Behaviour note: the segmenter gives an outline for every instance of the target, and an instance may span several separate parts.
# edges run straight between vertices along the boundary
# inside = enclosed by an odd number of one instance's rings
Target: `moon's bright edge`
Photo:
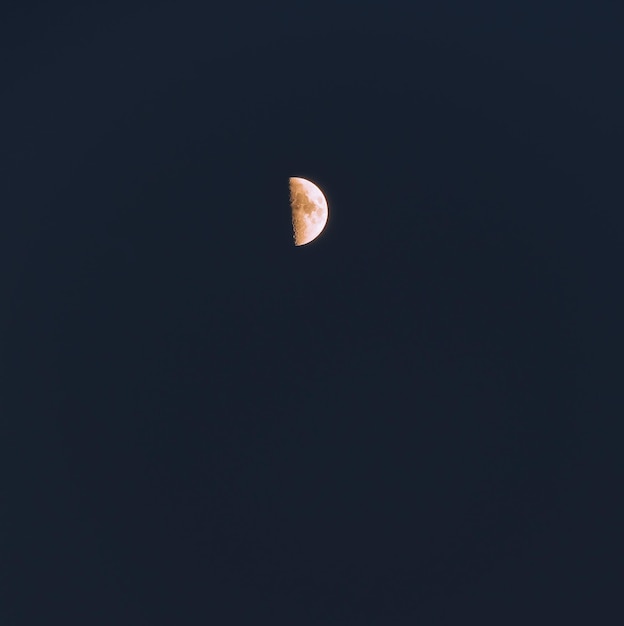
[[[320,188],[310,181],[299,177],[291,177],[289,181],[294,243],[299,246],[309,243],[319,236],[327,223],[328,215],[328,205],[325,197]]]

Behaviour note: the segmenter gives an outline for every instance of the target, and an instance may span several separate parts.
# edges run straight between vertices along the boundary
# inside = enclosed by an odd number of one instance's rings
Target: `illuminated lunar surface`
[[[328,204],[321,190],[313,183],[303,178],[291,177],[289,180],[294,242],[297,247],[306,244],[317,238],[324,228],[328,218]]]

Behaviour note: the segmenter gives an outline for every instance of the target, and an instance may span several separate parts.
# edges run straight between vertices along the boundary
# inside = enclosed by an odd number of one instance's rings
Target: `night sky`
[[[624,128],[624,9],[616,2],[495,1],[255,3],[126,2],[9,3],[0,20],[1,181],[0,186],[0,488],[0,626],[79,625],[349,626],[587,624],[620,623],[621,561],[617,556],[617,507],[621,494],[621,360]],[[293,175],[311,179],[325,191],[331,215],[324,233],[309,246],[293,246],[287,180]]]

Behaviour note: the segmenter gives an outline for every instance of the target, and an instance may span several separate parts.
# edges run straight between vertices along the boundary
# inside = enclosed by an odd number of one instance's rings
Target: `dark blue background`
[[[226,9],[206,3],[14,3],[0,19],[2,128],[0,353],[3,479],[0,622],[8,626],[42,624],[450,624],[605,623],[617,614],[617,512],[622,250],[623,10],[615,2],[447,2],[242,4]],[[327,193],[331,216],[324,235],[307,247],[292,246],[287,177],[309,177]]]

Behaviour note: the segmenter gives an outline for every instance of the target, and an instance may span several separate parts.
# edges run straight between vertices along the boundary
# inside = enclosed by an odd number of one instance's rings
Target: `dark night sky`
[[[615,2],[428,2],[242,3],[225,10],[209,3],[126,2],[12,3],[0,20],[2,136],[0,202],[0,388],[2,480],[0,626],[259,624],[298,626],[616,623],[619,561],[615,552],[620,430],[622,231],[624,9]],[[323,235],[307,247],[292,246],[288,177],[304,175],[319,184],[329,199],[330,219]]]

